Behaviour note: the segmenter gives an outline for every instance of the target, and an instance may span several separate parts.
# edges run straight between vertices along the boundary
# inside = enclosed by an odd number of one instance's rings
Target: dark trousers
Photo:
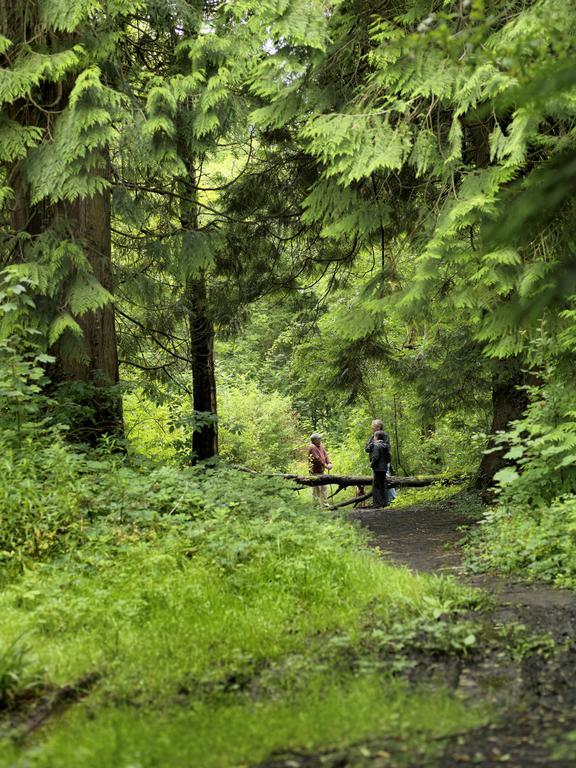
[[[385,507],[389,505],[388,493],[386,475],[386,471],[373,471],[373,501],[374,507]]]

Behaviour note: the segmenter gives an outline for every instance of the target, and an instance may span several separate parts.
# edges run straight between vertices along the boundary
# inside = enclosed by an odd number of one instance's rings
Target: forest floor
[[[109,515],[95,519],[80,547],[73,540],[59,556],[34,563],[0,588],[0,700],[0,767],[5,768],[310,768],[455,768],[461,766],[532,768],[576,767],[576,593],[471,573],[466,567],[465,530],[475,525],[483,509],[477,497],[456,489],[428,489],[402,494],[395,506],[385,510],[360,509],[335,515],[312,512],[308,500],[274,479],[222,471],[195,476],[162,466],[151,474],[121,475],[123,492],[120,500],[113,473],[108,497],[97,484],[93,504],[107,504]],[[186,499],[187,515],[173,517],[174,500]],[[229,507],[220,506],[223,476],[228,484]]]
[[[447,499],[437,503],[385,509],[358,509],[349,515],[369,531],[371,545],[381,550],[385,559],[419,572],[452,575],[461,582],[483,589],[489,596],[485,610],[470,613],[473,620],[497,629],[500,640],[496,642],[481,641],[468,658],[437,654],[420,654],[407,674],[414,684],[443,680],[465,701],[489,700],[495,714],[493,721],[476,729],[444,738],[441,748],[431,757],[427,744],[418,755],[389,739],[366,741],[345,749],[317,754],[295,753],[278,755],[262,764],[261,768],[391,768],[398,766],[414,768],[454,768],[461,766],[476,766],[482,768],[572,768],[576,765],[576,749],[569,735],[576,730],[576,593],[491,575],[469,575],[463,566],[465,555],[461,545],[467,528],[474,524],[458,499]]]

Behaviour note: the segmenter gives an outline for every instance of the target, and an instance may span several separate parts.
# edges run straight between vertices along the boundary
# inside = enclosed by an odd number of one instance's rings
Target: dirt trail
[[[485,589],[491,593],[498,604],[505,606],[511,604],[540,608],[564,608],[569,611],[576,610],[576,594],[568,590],[558,590],[546,585],[534,585],[511,579],[483,575],[472,577],[462,572],[463,555],[458,545],[463,538],[466,529],[474,522],[462,512],[459,505],[454,505],[448,500],[436,505],[398,508],[390,507],[384,510],[372,509],[358,509],[350,514],[350,518],[359,520],[371,533],[371,543],[383,551],[386,558],[417,571],[451,574],[465,582]]]
[[[576,731],[576,595],[571,591],[484,576],[468,577],[462,570],[462,553],[458,545],[463,536],[463,529],[472,524],[457,505],[445,502],[434,506],[375,510],[357,510],[350,515],[370,531],[372,545],[382,550],[386,558],[417,571],[451,574],[462,581],[487,590],[493,596],[494,608],[481,618],[500,626],[522,624],[532,633],[549,633],[556,643],[557,652],[548,656],[536,652],[527,654],[520,662],[496,655],[485,648],[474,661],[458,669],[455,676],[455,687],[459,695],[472,699],[486,695],[487,690],[498,681],[502,691],[499,702],[501,713],[497,723],[447,741],[440,761],[412,763],[412,768],[455,768],[473,765],[482,768],[498,768],[503,765],[516,768],[576,768],[576,751],[574,747],[570,756],[557,754],[557,749],[567,731]]]
[[[384,551],[387,557],[400,564],[404,564],[415,570],[431,572],[453,572],[458,569],[461,563],[461,555],[456,545],[463,535],[459,528],[470,524],[470,519],[457,509],[445,505],[432,514],[429,508],[418,507],[398,508],[392,506],[384,510],[374,509],[358,509],[351,513],[350,518],[359,520],[370,532],[372,543]]]

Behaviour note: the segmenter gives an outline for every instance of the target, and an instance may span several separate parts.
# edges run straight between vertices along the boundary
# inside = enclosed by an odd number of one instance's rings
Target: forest
[[[499,768],[568,768],[576,765],[576,9],[573,0],[0,0],[0,768]]]

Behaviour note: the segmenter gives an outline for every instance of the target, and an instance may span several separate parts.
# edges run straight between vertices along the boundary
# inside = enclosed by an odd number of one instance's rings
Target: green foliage
[[[576,585],[575,499],[576,495],[576,424],[574,406],[573,354],[574,342],[572,308],[565,313],[566,326],[552,321],[543,327],[540,340],[533,346],[533,358],[540,370],[540,382],[529,387],[530,403],[523,418],[513,423],[499,439],[511,464],[496,475],[499,485],[498,506],[487,515],[485,524],[473,549],[473,559],[478,566],[487,565],[508,572],[519,572],[532,578],[543,578],[562,585]]]
[[[447,508],[453,510],[457,508],[472,518],[481,517],[484,510],[478,496],[466,491],[466,483],[454,484],[444,486],[439,483],[420,488],[405,488],[399,490],[397,499],[394,503],[395,508],[430,505],[431,508],[436,507],[440,510]]]
[[[386,213],[387,205],[374,200],[365,200],[356,189],[344,188],[333,179],[323,179],[317,182],[303,201],[303,221],[307,223],[322,222],[322,236],[336,239],[345,236],[355,235],[366,237],[377,231],[382,223],[387,219]]]
[[[9,273],[22,281],[32,285],[36,296],[34,318],[37,329],[43,334],[48,348],[59,342],[65,355],[71,358],[85,359],[86,353],[82,329],[77,319],[87,313],[101,308],[110,303],[112,296],[94,276],[94,271],[81,244],[62,237],[60,230],[64,222],[54,222],[56,231],[49,231],[29,242],[28,238],[23,238],[26,245],[26,260],[9,268]]]
[[[555,496],[550,504],[529,510],[525,507],[515,506],[509,503],[504,504],[485,516],[485,523],[481,531],[471,539],[470,558],[470,567],[477,570],[489,568],[502,573],[518,575],[529,580],[549,581],[560,587],[574,588],[576,584],[576,507],[574,494]]]
[[[225,469],[178,469],[191,459],[191,436],[217,416],[189,402],[189,357],[198,350],[190,318],[200,318],[217,340],[221,454],[224,461],[272,471],[297,467],[309,429],[322,429],[337,472],[368,472],[364,447],[372,418],[381,417],[393,441],[394,470],[405,473],[474,470],[490,420],[491,357],[521,357],[541,375],[525,417],[499,438],[511,465],[499,474],[500,500],[481,533],[481,563],[574,585],[576,454],[572,380],[574,265],[574,6],[563,1],[439,3],[400,0],[367,14],[367,4],[296,0],[226,3],[46,0],[27,4],[0,44],[7,65],[0,74],[1,230],[11,268],[0,292],[0,471],[0,560],[8,586],[0,597],[3,648],[26,631],[51,684],[66,683],[96,669],[104,675],[97,691],[19,761],[39,765],[135,765],[143,761],[221,766],[257,762],[281,744],[321,746],[343,733],[353,740],[372,730],[432,728],[441,735],[473,716],[444,693],[421,706],[390,675],[409,663],[409,652],[468,654],[478,640],[475,626],[451,620],[475,598],[448,580],[421,577],[383,565],[365,550],[361,536],[344,522],[320,517],[286,485]],[[94,383],[65,382],[55,404],[43,400],[45,347],[56,346],[61,359],[90,363],[81,328],[114,301],[124,360],[143,376],[126,398],[127,458],[111,440],[96,453],[73,452],[58,435],[32,420],[45,405],[72,426],[97,414],[99,401]],[[78,234],[91,201],[107,204],[112,186],[113,231],[116,297],[101,285],[98,259]],[[25,678],[19,650],[0,657],[0,698],[14,695]],[[401,494],[397,503],[464,503],[435,488]],[[559,351],[550,338],[537,354],[531,346],[559,309]],[[152,720],[162,700],[161,728],[175,739],[168,747]],[[448,712],[437,730],[430,713]]]
[[[92,66],[79,73],[69,94],[67,106],[60,115],[54,127],[52,140],[30,150],[22,166],[23,173],[29,186],[32,205],[46,198],[53,202],[61,200],[73,201],[79,198],[89,198],[102,192],[107,188],[105,151],[115,135],[114,119],[118,119],[124,96],[102,84],[100,67]]]
[[[26,156],[28,150],[36,144],[42,137],[42,131],[38,127],[21,125],[13,120],[9,119],[5,114],[0,117],[0,146],[2,154],[2,160],[8,162],[12,162]]]
[[[548,505],[555,496],[576,492],[576,423],[573,405],[573,389],[565,374],[551,364],[546,374],[546,384],[530,388],[531,400],[524,418],[514,423],[501,439],[507,450],[506,457],[515,465],[506,468],[496,475],[505,497],[509,490],[516,503],[526,504],[530,508]]]
[[[228,384],[220,388],[220,415],[219,420],[222,458],[231,463],[243,465],[259,470],[288,471],[296,459],[303,454],[307,438],[306,430],[294,410],[289,398],[274,392],[263,393],[254,382],[236,380],[234,384]]]
[[[174,442],[178,435],[174,433],[170,404],[166,398],[163,402],[156,402],[143,391],[136,387],[132,387],[123,395],[123,411],[126,437],[136,452],[160,462],[168,462],[175,458],[176,452]]]
[[[93,14],[100,9],[101,5],[100,0],[74,0],[74,2],[65,2],[62,0],[44,0],[41,4],[41,21],[47,28],[51,28],[57,31],[73,32],[85,19]]]
[[[57,0],[46,0],[29,6],[14,7],[5,16],[11,51],[0,74],[0,159],[3,188],[0,194],[0,225],[5,248],[3,266],[10,263],[23,279],[27,277],[33,282],[37,326],[51,345],[58,343],[58,354],[86,362],[86,352],[77,318],[108,304],[112,296],[99,282],[107,267],[95,263],[105,259],[106,253],[93,254],[92,268],[83,252],[96,230],[106,228],[105,204],[102,208],[102,221],[90,226],[90,208],[98,209],[98,201],[110,187],[109,151],[120,130],[130,119],[125,85],[113,76],[125,14],[132,14],[142,7],[140,1],[102,4],[93,0],[76,0],[67,4]]]
[[[34,687],[39,681],[39,676],[33,669],[33,663],[29,655],[29,649],[18,640],[4,646],[0,645],[0,709],[10,706],[18,694],[22,694]]]
[[[43,82],[53,83],[61,80],[78,66],[80,55],[83,49],[78,45],[75,49],[62,51],[51,54],[30,51],[25,49],[11,68],[2,69],[2,74],[0,78],[0,103],[9,103],[28,96],[32,90]]]
[[[482,5],[444,7],[433,15],[416,2],[403,2],[393,13],[385,9],[367,29],[359,8],[340,5],[327,15],[324,55],[300,60],[307,77],[295,78],[289,94],[284,95],[282,78],[265,94],[254,86],[277,113],[297,94],[306,105],[297,117],[286,117],[317,162],[319,175],[305,202],[307,219],[322,222],[324,236],[338,237],[354,233],[369,245],[377,236],[408,238],[416,268],[403,302],[407,311],[422,313],[437,296],[447,299],[453,308],[469,310],[472,327],[490,355],[504,357],[526,351],[526,329],[533,333],[547,307],[561,305],[574,289],[570,242],[571,170],[574,152],[573,40],[574,8],[558,0],[542,0],[509,15],[500,2],[494,14]],[[286,52],[282,46],[258,66],[262,79],[271,82],[270,67],[282,70]],[[315,76],[333,87],[322,97],[318,96]],[[413,173],[430,175],[426,186],[414,181]],[[422,227],[412,227],[411,204]],[[387,215],[373,215],[377,203]],[[347,209],[355,197],[354,213]]]
[[[9,269],[0,274],[0,428],[6,441],[19,441],[33,425],[34,419],[47,398],[42,398],[42,387],[46,382],[44,364],[52,362],[53,358],[43,352],[43,348],[38,338],[40,334],[33,324],[31,315],[36,307],[29,295],[30,281],[19,282],[17,272]]]
[[[477,600],[476,593],[445,578],[421,576],[383,564],[350,524],[315,513],[281,481],[224,470],[184,470],[147,464],[139,466],[105,450],[80,457],[59,445],[58,464],[50,467],[54,487],[74,498],[82,525],[81,541],[63,524],[56,533],[60,546],[28,554],[26,570],[0,592],[1,642],[7,647],[23,634],[44,673],[44,685],[64,685],[96,671],[103,676],[85,703],[77,706],[28,752],[0,740],[0,760],[15,766],[23,759],[41,765],[66,764],[72,744],[85,763],[103,767],[112,759],[100,741],[111,726],[121,735],[112,750],[116,765],[128,765],[135,756],[131,734],[143,721],[148,727],[138,738],[138,751],[145,742],[155,755],[161,741],[164,763],[188,765],[192,753],[202,765],[237,765],[239,760],[254,762],[278,746],[346,744],[375,731],[397,731],[400,720],[407,740],[423,729],[445,734],[477,722],[483,711],[464,706],[446,692],[415,694],[389,673],[402,668],[401,656],[425,649],[465,656],[474,643],[472,626],[448,623]],[[26,494],[17,486],[22,505],[46,493],[44,477],[31,474]],[[168,751],[156,727],[159,700],[163,702],[162,730],[173,734]],[[7,666],[10,680],[23,675],[14,658]],[[37,526],[46,518],[46,508],[36,507]],[[26,541],[33,542],[36,532],[28,529]],[[39,462],[48,466],[46,447]]]
[[[338,176],[343,184],[348,185],[362,178],[369,176],[375,171],[385,169],[400,169],[411,150],[411,136],[409,127],[404,124],[394,127],[384,121],[380,115],[333,115],[317,117],[308,123],[302,132],[303,137],[309,140],[309,149],[322,163],[327,164],[326,177]]]
[[[228,382],[224,376],[219,391],[219,433],[220,455],[224,461],[258,470],[285,471],[291,468],[296,458],[302,456],[307,438],[307,431],[301,423],[288,397],[274,392],[265,392],[254,382],[235,376]],[[164,394],[164,402],[157,403],[147,397],[142,390],[135,389],[124,397],[127,434],[136,451],[157,460],[178,458],[187,463],[192,430],[203,423],[198,414],[193,411],[189,396]]]
[[[70,452],[63,444],[56,433],[41,435],[40,429],[30,430],[16,444],[10,432],[0,431],[0,465],[4,481],[0,487],[0,566],[6,566],[11,570],[21,568],[29,558],[42,558],[82,542],[87,512],[82,508],[85,492],[80,472],[84,462],[82,457]]]

